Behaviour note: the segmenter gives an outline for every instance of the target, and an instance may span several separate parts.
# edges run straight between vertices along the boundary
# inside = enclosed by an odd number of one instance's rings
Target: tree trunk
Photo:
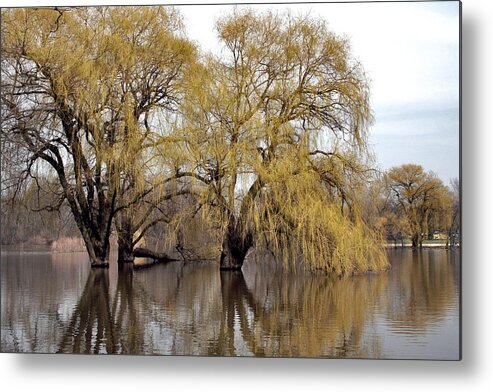
[[[417,248],[419,245],[419,236],[418,234],[414,234],[412,237],[412,248]]]
[[[118,263],[133,263],[134,259],[133,238],[133,234],[132,222],[126,211],[122,211],[117,219],[116,218],[115,224],[117,232],[118,240]]]
[[[241,270],[246,256],[253,243],[253,236],[249,233],[244,234],[235,222],[233,218],[226,233],[223,241],[220,262],[220,270],[229,271]]]
[[[446,249],[451,249],[454,245],[452,235],[453,226],[450,226],[450,227],[447,232]]]
[[[133,235],[131,231],[125,230],[117,230],[118,240],[118,264],[129,263],[133,263],[134,259],[133,240]]]
[[[89,222],[84,220],[81,213],[77,210],[77,204],[72,196],[69,196],[68,198],[72,213],[78,228],[82,236],[88,254],[91,267],[96,268],[105,268],[109,267],[108,258],[109,260],[110,247],[109,238],[111,223],[110,215],[107,208],[100,208],[99,214],[103,223],[99,226],[93,222]],[[106,221],[107,226],[103,225]]]
[[[118,240],[118,262],[119,264],[128,263],[133,263],[134,259],[134,255],[131,241],[120,240],[120,237]]]
[[[139,247],[134,249],[133,253],[136,257],[140,257],[151,258],[158,261],[162,262],[173,261],[179,261],[176,259],[171,257],[165,253],[156,252],[149,249]]]
[[[232,271],[236,271],[241,270],[245,257],[247,252],[237,248],[236,246],[226,243],[225,245],[223,242],[223,246],[221,254],[220,263],[220,270],[225,271],[229,270]]]
[[[90,257],[91,267],[94,268],[108,268],[109,266],[109,261],[108,263],[109,255],[109,247],[107,247],[103,245],[99,245],[98,242],[100,241],[94,241],[97,243],[93,244],[94,252],[94,257],[92,257],[90,252]]]
[[[96,238],[88,234],[87,230],[81,230],[84,241],[89,257],[90,263],[92,268],[106,268],[110,266],[108,262],[110,249],[109,248],[109,242],[105,241],[102,242]]]

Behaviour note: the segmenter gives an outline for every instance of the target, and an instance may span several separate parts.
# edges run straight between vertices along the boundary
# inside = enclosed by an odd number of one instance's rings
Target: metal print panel
[[[1,10],[1,245],[1,352],[56,353],[460,360],[460,332],[460,2],[319,3],[5,8]]]

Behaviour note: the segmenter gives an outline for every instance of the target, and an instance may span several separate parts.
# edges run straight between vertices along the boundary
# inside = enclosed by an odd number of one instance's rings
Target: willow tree
[[[153,190],[155,185],[148,175],[153,172],[143,163],[143,148],[152,148],[156,139],[153,119],[156,111],[174,109],[178,96],[177,87],[189,60],[196,50],[180,33],[180,19],[173,9],[161,7],[91,7],[68,9],[49,9],[23,8],[2,10],[2,136],[23,156],[25,176],[31,175],[34,167],[55,172],[84,241],[92,266],[106,266],[109,254],[109,239],[115,215],[134,205]],[[127,231],[123,231],[121,238],[128,237]]]
[[[446,223],[446,227],[448,235],[447,238],[447,247],[454,246],[458,243],[460,233],[461,225],[461,211],[460,188],[460,182],[458,178],[455,178],[451,180],[450,188],[451,186],[451,203],[449,208],[449,212],[448,219]]]
[[[440,228],[445,227],[450,213],[453,200],[453,196],[451,192],[443,183],[443,182],[432,173],[425,171],[422,166],[414,164],[406,164],[401,166],[392,168],[387,172],[386,177],[388,189],[395,212],[406,219],[408,226],[413,248],[422,247],[424,235],[430,232],[433,226]]]
[[[262,15],[246,9],[219,20],[216,27],[223,48],[220,56],[208,56],[202,68],[191,75],[183,109],[182,131],[187,140],[183,145],[184,154],[190,159],[178,169],[178,175],[194,178],[205,191],[202,200],[208,219],[222,223],[223,236],[220,268],[224,270],[241,269],[247,253],[254,245],[267,246],[287,262],[302,259],[309,268],[331,271],[341,274],[386,268],[387,261],[376,236],[369,230],[360,217],[355,189],[368,172],[367,161],[367,130],[372,118],[369,102],[369,89],[362,67],[352,58],[348,41],[330,32],[323,20],[269,12]]]

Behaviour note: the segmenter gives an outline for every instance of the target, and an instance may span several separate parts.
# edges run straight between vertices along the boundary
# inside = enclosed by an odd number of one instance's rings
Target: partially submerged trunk
[[[168,255],[169,254],[153,251],[149,249],[139,247],[134,249],[133,253],[135,257],[140,257],[151,258],[158,261],[162,262],[171,261],[176,261],[178,260],[173,258]]]
[[[117,260],[119,264],[128,263],[133,263],[134,259],[134,254],[132,245],[131,241],[129,242],[118,238],[118,258]]]
[[[109,246],[108,249],[99,249],[93,258],[90,254],[90,259],[91,267],[94,268],[108,268],[109,266]]]
[[[453,223],[449,228],[447,232],[446,247],[446,249],[448,249],[452,248],[455,244],[454,245],[453,230]],[[455,220],[455,216],[454,215],[453,221]]]
[[[221,255],[220,262],[220,270],[226,271],[227,270],[236,271],[241,269],[243,265],[248,249],[231,241],[227,235],[223,242]]]
[[[134,259],[133,238],[133,234],[132,222],[129,216],[128,217],[125,211],[116,220],[116,226],[118,241],[118,264],[127,263],[133,263]]]
[[[134,253],[135,257],[141,257],[150,258],[154,260],[148,263],[140,264],[133,264],[133,268],[137,270],[148,268],[153,266],[157,264],[165,263],[175,261],[179,261],[169,256],[165,253],[161,253],[149,250],[150,249],[140,248],[139,247],[134,249]]]
[[[418,248],[422,248],[423,243],[423,239],[421,234],[414,234],[412,237],[412,248],[414,249]]]
[[[243,225],[241,221],[236,222],[235,218],[231,218],[222,245],[222,249],[220,261],[220,270],[226,271],[228,270],[233,271],[241,270],[246,256],[253,243],[253,237],[250,232],[246,232],[242,229]]]
[[[253,243],[253,234],[251,230],[248,226],[248,221],[250,215],[250,211],[256,197],[264,185],[260,178],[257,178],[251,186],[247,194],[242,201],[238,218],[236,218],[234,214],[230,213],[228,226],[222,242],[222,250],[220,260],[220,270],[227,271],[241,270],[246,256]],[[234,200],[234,185],[230,190],[230,200]],[[234,211],[234,207],[229,210]]]
[[[109,267],[109,262],[108,264],[110,249],[109,238],[105,238],[102,240],[94,236],[89,234],[88,230],[80,226],[79,226],[89,257],[91,267],[96,268],[105,268]]]

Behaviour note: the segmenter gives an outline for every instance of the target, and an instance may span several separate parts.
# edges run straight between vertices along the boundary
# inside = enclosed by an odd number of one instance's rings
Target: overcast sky
[[[448,185],[451,178],[459,177],[459,3],[454,1],[436,2],[396,3],[375,3],[254,5],[256,9],[289,9],[294,12],[308,13],[326,19],[332,31],[348,36],[352,45],[353,55],[361,61],[371,81],[372,105],[376,121],[370,132],[370,141],[381,168],[385,169],[405,163],[419,163],[427,170],[433,171]],[[218,51],[218,42],[214,25],[216,18],[230,12],[234,6],[189,6],[179,7],[184,16],[189,37],[197,41],[204,50]]]

